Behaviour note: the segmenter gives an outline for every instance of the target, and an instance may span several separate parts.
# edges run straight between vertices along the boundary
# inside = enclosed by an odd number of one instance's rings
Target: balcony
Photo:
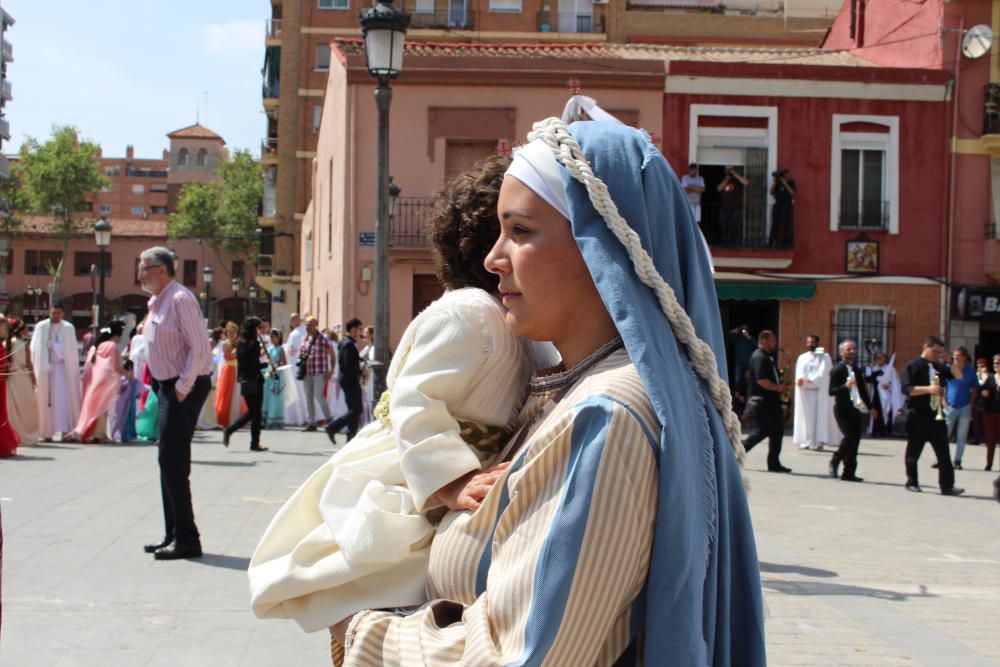
[[[887,231],[889,222],[890,202],[875,200],[842,200],[840,201],[839,228],[843,230]]]
[[[984,110],[982,135],[995,135],[1000,134],[1000,83],[991,83],[984,86]]]
[[[4,156],[0,156],[0,178],[6,179],[10,177],[10,163],[8,159]]]
[[[276,217],[277,194],[275,181],[269,178],[265,174],[263,190],[261,216],[264,218],[272,218]]]
[[[282,35],[282,19],[271,19],[266,22],[266,40],[280,40]]]
[[[472,29],[474,25],[474,18],[475,14],[472,10],[462,7],[453,7],[446,9],[438,9],[428,12],[414,12],[411,16],[411,28],[440,29]]]
[[[430,238],[426,228],[426,221],[431,209],[431,200],[424,198],[401,198],[397,199],[395,214],[391,221],[390,246],[398,248],[421,248],[430,246]]]
[[[10,63],[14,61],[13,54],[13,47],[11,43],[4,38],[0,44],[0,56],[5,63]]]
[[[162,170],[142,168],[132,167],[130,166],[126,168],[126,177],[147,178],[168,178],[168,170]]]
[[[4,80],[0,86],[0,97],[5,101],[12,101],[12,85],[10,81]]]
[[[537,20],[537,28],[539,32],[584,33],[604,33],[603,26],[596,25],[591,14],[583,14],[575,12],[553,12],[549,10],[538,11]]]
[[[700,226],[707,242],[714,248],[749,249],[791,249],[791,238],[782,243],[772,242],[768,227],[767,205],[745,205],[738,208],[724,209],[719,202],[706,202],[701,205],[701,221]]]
[[[5,140],[10,140],[11,137],[10,132],[10,125],[8,120],[4,118],[0,118],[0,136]]]
[[[260,160],[262,165],[276,165],[278,161],[278,140],[275,136],[261,140],[261,147]]]

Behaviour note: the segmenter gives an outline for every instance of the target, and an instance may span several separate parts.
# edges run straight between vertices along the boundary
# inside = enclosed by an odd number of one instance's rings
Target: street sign
[[[373,247],[375,244],[375,232],[359,232],[359,245]]]

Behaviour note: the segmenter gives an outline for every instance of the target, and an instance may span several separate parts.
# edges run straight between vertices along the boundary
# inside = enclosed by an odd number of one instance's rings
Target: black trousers
[[[905,465],[908,484],[918,485],[918,460],[926,443],[930,442],[938,462],[939,486],[941,490],[950,490],[954,485],[954,468],[949,454],[947,423],[943,421],[936,421],[933,414],[924,414],[913,412],[907,420],[907,444],[905,452]]]
[[[263,380],[253,385],[246,383],[240,383],[242,396],[247,406],[247,411],[226,428],[226,432],[230,434],[235,432],[248,423],[251,425],[251,446],[259,446],[262,426],[263,388]]]
[[[844,465],[841,478],[849,478],[855,476],[857,467],[857,457],[864,423],[865,415],[852,406],[834,406],[834,414],[838,425],[843,435],[839,448],[832,456],[831,463],[835,466]]]
[[[352,383],[342,383],[341,388],[344,393],[348,412],[344,415],[332,422],[326,429],[331,433],[335,433],[346,427],[348,440],[353,439],[357,432],[362,411],[362,390],[359,382]]]
[[[748,452],[765,438],[769,439],[767,461],[768,469],[772,470],[781,467],[780,457],[784,427],[784,418],[780,402],[775,401],[762,403],[759,410],[753,421],[753,429],[743,443],[746,451]]]
[[[199,534],[195,524],[190,486],[191,442],[202,407],[211,388],[210,376],[206,375],[197,378],[190,392],[183,402],[178,402],[175,392],[176,378],[153,383],[159,403],[159,431],[158,454],[166,540],[174,540],[183,544],[198,543]]]

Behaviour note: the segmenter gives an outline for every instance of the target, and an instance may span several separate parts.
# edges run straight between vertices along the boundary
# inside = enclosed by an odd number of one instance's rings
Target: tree
[[[262,172],[258,162],[249,151],[243,150],[235,153],[231,159],[219,166],[219,180],[210,183],[185,185],[181,190],[176,212],[169,217],[168,234],[172,239],[199,238],[214,251],[221,265],[223,252],[251,267],[255,266],[259,247],[257,231],[263,188]]]
[[[10,173],[8,178],[0,178],[0,221],[0,237],[8,242],[8,249],[12,250],[10,241],[23,229],[24,213],[27,208],[27,202],[21,184],[21,173],[22,165],[16,161],[10,165]],[[0,262],[0,276],[5,275],[7,266],[5,262]]]
[[[54,126],[51,138],[43,144],[30,136],[21,147],[21,159],[20,184],[28,211],[36,214],[53,216],[55,223],[54,235],[62,241],[63,257],[54,274],[54,294],[58,294],[70,240],[86,230],[85,219],[79,215],[88,195],[106,186],[109,182],[100,169],[98,144],[81,140],[77,128],[70,126]]]

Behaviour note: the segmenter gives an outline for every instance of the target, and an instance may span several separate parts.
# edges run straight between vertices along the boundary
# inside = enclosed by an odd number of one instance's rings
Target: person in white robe
[[[36,325],[31,340],[31,350],[37,385],[36,398],[38,405],[40,437],[51,440],[55,434],[65,434],[72,431],[79,417],[82,403],[82,389],[76,331],[72,324],[63,319],[65,312],[63,306],[57,302],[50,308],[50,318],[43,320]]]
[[[818,334],[810,334],[806,339],[807,350],[798,357],[795,370],[794,419],[793,441],[802,449],[810,449],[822,451],[825,445],[834,445],[841,439],[833,413],[833,401],[829,394],[829,376],[833,365],[830,356],[819,345],[820,340]]]
[[[306,337],[306,328],[298,314],[293,313],[289,320],[290,329],[284,346],[286,357],[290,368],[284,372],[286,382],[284,426],[298,426],[303,425],[307,422],[306,408],[304,399],[305,391],[302,381],[295,379],[295,373],[296,365]]]
[[[359,352],[363,370],[362,377],[362,386],[363,408],[359,427],[363,427],[372,421],[375,404],[374,389],[374,368],[373,364],[376,360],[374,342],[374,327],[369,326],[364,329],[362,337],[366,344]]]
[[[874,419],[882,419],[885,427],[884,431],[887,435],[892,433],[892,423],[897,412],[902,409],[905,402],[905,397],[902,392],[900,377],[894,366],[895,353],[889,360],[884,353],[878,353],[875,358],[875,363],[866,370],[866,375],[871,375],[875,372],[882,371],[877,377],[877,388],[881,409],[881,413],[876,417],[870,417],[869,431],[873,431]]]

